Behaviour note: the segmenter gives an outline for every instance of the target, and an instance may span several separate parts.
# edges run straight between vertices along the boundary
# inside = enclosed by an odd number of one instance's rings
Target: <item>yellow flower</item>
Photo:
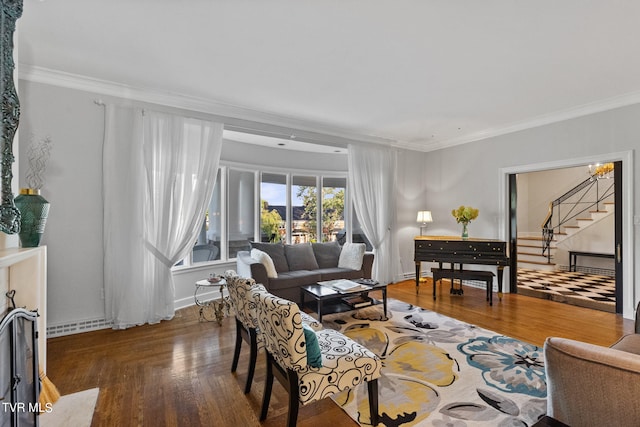
[[[479,210],[469,206],[465,206],[461,205],[459,208],[452,210],[452,214],[455,218],[458,223],[462,223],[464,224],[468,223],[472,220],[478,218]]]

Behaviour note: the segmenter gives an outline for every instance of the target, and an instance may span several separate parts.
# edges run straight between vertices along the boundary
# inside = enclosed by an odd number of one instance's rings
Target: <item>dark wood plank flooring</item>
[[[174,320],[119,331],[104,330],[48,339],[48,376],[63,395],[99,386],[100,391],[92,426],[284,426],[286,421],[287,395],[283,388],[275,382],[268,418],[263,424],[258,421],[264,378],[264,355],[260,354],[252,391],[247,396],[243,393],[249,350],[244,346],[237,373],[230,372],[235,337],[234,322],[227,317],[220,328],[215,322],[200,323],[196,306],[178,311]],[[389,297],[398,299],[541,346],[547,336],[561,336],[607,346],[615,342],[622,334],[633,332],[633,322],[617,315],[525,296],[506,294],[500,303],[494,294],[494,304],[491,308],[484,300],[484,290],[466,287],[464,296],[450,296],[447,283],[438,286],[438,299],[433,302],[430,282],[424,283],[417,296],[413,280],[388,286]],[[300,408],[298,425],[302,427],[323,425],[342,426],[357,426],[330,398]]]

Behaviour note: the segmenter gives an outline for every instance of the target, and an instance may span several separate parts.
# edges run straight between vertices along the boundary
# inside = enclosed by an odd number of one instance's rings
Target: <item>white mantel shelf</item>
[[[37,255],[36,252],[41,252],[39,251],[45,247],[40,247],[36,248],[18,248],[0,249],[0,268],[8,267],[12,265],[26,260],[32,257]]]
[[[29,310],[37,310],[39,314],[38,321],[38,350],[40,367],[46,371],[46,363],[47,297],[47,258],[46,245],[34,248],[16,248],[0,249],[0,289],[4,292],[1,306],[3,314],[9,306],[9,299],[4,295],[7,291],[15,290],[15,303],[17,307],[23,307]]]

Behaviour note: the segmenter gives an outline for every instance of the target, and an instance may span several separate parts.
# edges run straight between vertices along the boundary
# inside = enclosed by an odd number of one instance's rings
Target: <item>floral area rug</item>
[[[350,312],[323,316],[323,326],[338,330],[375,352],[383,361],[382,377],[378,380],[380,426],[427,426],[450,427],[483,426],[532,426],[546,411],[546,384],[542,348],[396,300],[389,299],[386,320],[382,312],[382,305],[373,306]],[[333,400],[361,425],[370,425],[367,388],[365,384],[333,396]]]

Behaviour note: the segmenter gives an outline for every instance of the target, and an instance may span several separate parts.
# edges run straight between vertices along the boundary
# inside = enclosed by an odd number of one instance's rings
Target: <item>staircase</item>
[[[549,249],[551,253],[550,261],[548,255],[543,253],[543,238],[540,236],[518,236],[517,241],[517,262],[518,268],[549,271],[556,270],[556,265],[554,261],[556,248],[556,238],[552,239]]]
[[[576,218],[574,221],[564,224],[559,231],[555,232],[549,244],[550,257],[544,249],[544,238],[541,236],[518,236],[517,245],[518,268],[522,268],[549,271],[562,269],[554,262],[557,245],[565,239],[578,233],[610,215],[614,213],[615,203],[607,201],[600,204],[598,210],[592,210],[585,212],[584,216]]]

